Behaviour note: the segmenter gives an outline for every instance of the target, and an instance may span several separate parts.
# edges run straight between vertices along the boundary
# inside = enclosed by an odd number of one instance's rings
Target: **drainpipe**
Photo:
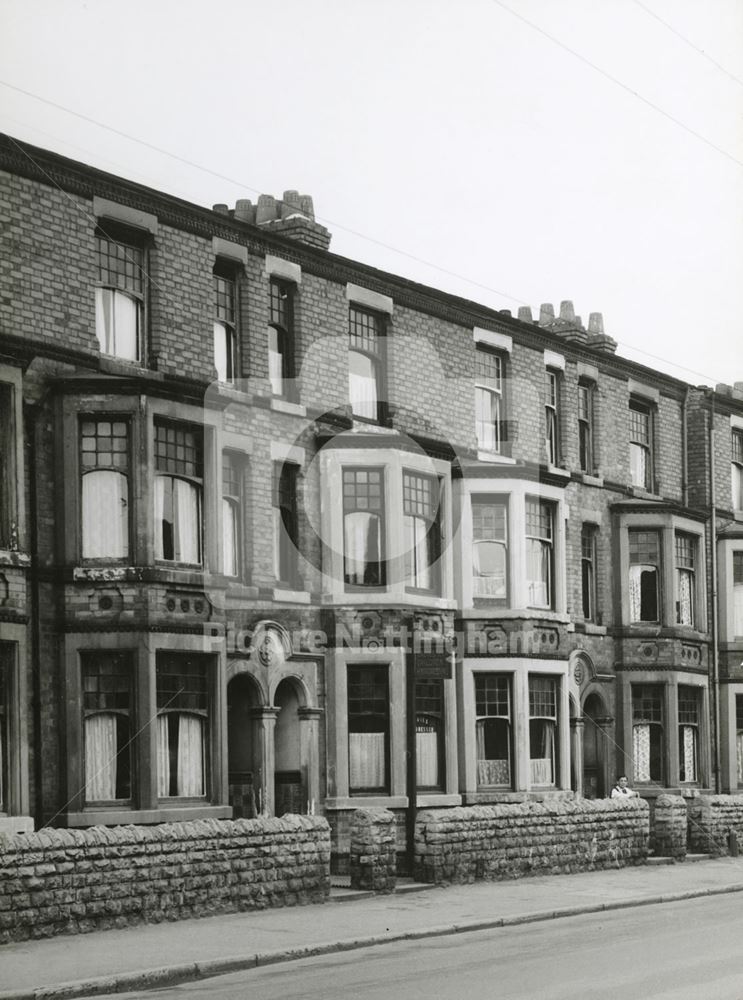
[[[719,794],[721,789],[721,753],[719,728],[720,722],[720,692],[718,646],[718,596],[716,543],[717,539],[716,513],[715,466],[715,434],[714,429],[715,411],[714,390],[709,389],[710,407],[709,446],[710,460],[709,464],[710,488],[711,572],[712,579],[711,596],[713,709],[715,794]]]

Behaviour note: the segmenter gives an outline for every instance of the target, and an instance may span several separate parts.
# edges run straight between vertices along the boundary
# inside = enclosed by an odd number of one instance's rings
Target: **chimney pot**
[[[302,195],[300,198],[300,204],[301,210],[309,219],[314,220],[314,209],[312,196],[308,195]]]
[[[531,306],[525,305],[527,306],[520,306],[518,309],[518,319],[524,322],[533,323],[532,311]]]
[[[735,391],[739,393],[743,393],[743,381],[736,381],[733,386],[734,390]]]
[[[554,307],[551,303],[543,303],[540,307],[539,325],[547,325],[553,322],[555,318]]]
[[[497,311],[499,314],[504,315],[511,317],[513,312],[509,309],[501,309]]]
[[[275,198],[271,195],[261,194],[258,198],[256,214],[256,221],[258,225],[274,220],[278,217],[278,206]]]
[[[589,313],[589,333],[594,334],[603,334],[604,332],[603,318],[602,313],[598,312]]]
[[[284,192],[281,207],[281,218],[283,219],[301,212],[301,196],[297,190],[288,190]]]
[[[255,207],[250,199],[238,199],[235,205],[234,216],[236,220],[253,224],[255,223],[256,211]]]
[[[575,316],[573,302],[570,300],[563,300],[560,305],[560,319],[572,322],[575,320]]]
[[[222,203],[218,203],[213,205],[213,210],[214,212],[222,215],[229,216],[229,208],[227,204]]]
[[[716,392],[722,395],[726,395],[728,396],[732,394],[732,387],[725,383],[718,383],[715,388]]]

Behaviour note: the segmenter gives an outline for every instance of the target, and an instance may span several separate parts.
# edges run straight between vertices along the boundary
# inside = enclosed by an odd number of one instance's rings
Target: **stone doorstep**
[[[329,902],[343,902],[373,897],[379,894],[371,890],[357,890],[351,888],[350,875],[331,875]],[[432,883],[421,883],[406,877],[398,877],[393,894],[401,894],[433,889],[437,886]]]

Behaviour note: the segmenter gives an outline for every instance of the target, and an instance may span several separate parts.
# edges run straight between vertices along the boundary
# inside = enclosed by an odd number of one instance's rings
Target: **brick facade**
[[[568,304],[514,317],[330,254],[327,234],[309,214],[295,226],[244,208],[207,210],[45,152],[0,141],[0,206],[8,221],[0,236],[0,250],[11,265],[0,273],[0,403],[11,430],[0,439],[13,487],[0,494],[0,621],[7,769],[0,812],[50,826],[143,825],[290,811],[327,816],[337,871],[348,867],[353,813],[362,805],[394,814],[398,853],[412,853],[412,810],[606,797],[617,774],[625,772],[644,797],[738,789],[738,699],[743,697],[734,554],[743,548],[743,513],[731,509],[731,427],[743,419],[741,388],[704,391],[619,357],[595,314],[585,329]],[[124,479],[102,445],[107,523],[94,530],[95,505],[84,499],[83,421],[127,441]],[[372,365],[382,406],[372,419],[349,400],[349,309],[369,317],[378,340],[353,363]],[[143,254],[142,292],[105,285],[97,270],[96,233]],[[215,365],[215,268],[232,282],[234,370],[220,383]],[[291,349],[283,361],[271,347],[271,280],[280,282],[289,303]],[[631,403],[647,419],[647,480],[633,484]],[[351,506],[350,472],[380,476],[377,522],[360,487]],[[158,435],[192,434],[197,460],[159,453]],[[657,540],[656,564],[641,570],[633,546],[639,533]],[[128,350],[104,344],[133,311],[139,318]],[[548,462],[548,373],[555,387],[556,452]],[[579,425],[584,389],[590,397],[590,462],[582,451]],[[716,567],[718,595],[725,595],[717,650],[713,648],[712,583]],[[712,539],[709,421],[714,403],[715,531]],[[380,554],[357,572],[348,548]],[[676,565],[679,537],[693,554],[691,568]],[[117,746],[115,767],[102,750],[107,740]]]

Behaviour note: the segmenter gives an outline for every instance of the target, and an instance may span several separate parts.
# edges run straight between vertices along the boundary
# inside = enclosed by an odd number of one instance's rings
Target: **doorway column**
[[[277,718],[280,710],[278,708],[262,706],[251,710],[251,718],[255,723],[254,727],[256,774],[256,796],[259,815],[273,816],[275,812],[275,792],[274,788],[275,756],[274,736]]]
[[[312,815],[319,802],[319,752],[318,747],[319,721],[323,713],[321,708],[299,707],[298,712],[300,727],[300,757],[306,777],[307,812]]]
[[[574,790],[579,797],[583,797],[583,754],[584,718],[575,716],[570,719],[571,739],[572,773],[574,786]]]

